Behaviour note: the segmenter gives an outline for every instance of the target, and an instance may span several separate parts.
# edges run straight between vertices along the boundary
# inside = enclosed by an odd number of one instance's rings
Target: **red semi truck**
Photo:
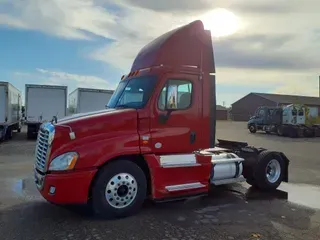
[[[47,201],[57,204],[75,204],[90,203],[96,213],[111,217],[122,217],[130,215],[139,210],[145,199],[149,198],[155,201],[162,201],[178,199],[207,194],[211,185],[218,185],[246,181],[250,184],[264,190],[276,189],[282,181],[288,182],[288,169],[289,161],[283,153],[249,146],[244,142],[221,140],[216,141],[215,131],[216,123],[215,65],[210,31],[205,30],[201,21],[196,21],[164,34],[145,46],[135,58],[131,71],[127,76],[123,76],[105,110],[72,116],[43,124],[40,129],[37,140],[34,169],[35,182],[39,191]]]

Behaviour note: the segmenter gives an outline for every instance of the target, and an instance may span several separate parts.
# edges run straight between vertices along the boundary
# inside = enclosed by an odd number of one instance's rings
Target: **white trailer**
[[[20,132],[21,130],[21,92],[11,84],[7,82],[0,82],[0,141],[12,138],[12,131],[16,130],[16,131]]]
[[[27,134],[28,138],[32,138],[36,136],[38,132],[40,126],[43,122],[52,121],[55,116],[58,119],[65,117],[67,114],[67,86],[45,85],[29,84],[25,84],[25,100],[26,122],[28,129]]]
[[[112,95],[114,91],[112,90],[98,89],[82,88],[78,88],[69,94],[69,104],[68,108],[69,110],[69,114],[73,114],[82,113],[101,110],[104,109]]]

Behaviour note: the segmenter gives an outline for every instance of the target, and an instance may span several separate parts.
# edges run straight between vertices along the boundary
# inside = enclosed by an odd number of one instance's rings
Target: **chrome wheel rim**
[[[105,191],[105,196],[107,201],[112,207],[120,209],[120,208],[124,208],[131,204],[134,200],[137,194],[138,188],[136,180],[131,174],[125,173],[119,173],[112,177],[107,184]]]
[[[273,183],[277,182],[281,174],[281,168],[280,164],[276,159],[272,159],[268,164],[266,168],[266,176],[269,182],[272,183]]]

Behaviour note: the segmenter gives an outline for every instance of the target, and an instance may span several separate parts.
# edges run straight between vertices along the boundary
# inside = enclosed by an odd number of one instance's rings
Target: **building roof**
[[[216,105],[216,110],[227,110],[227,108],[220,105]]]
[[[316,105],[320,106],[320,97],[298,96],[300,95],[286,95],[276,94],[258,93],[250,93],[256,95],[257,95],[261,97],[277,103],[288,104],[292,103],[296,103],[308,105]]]

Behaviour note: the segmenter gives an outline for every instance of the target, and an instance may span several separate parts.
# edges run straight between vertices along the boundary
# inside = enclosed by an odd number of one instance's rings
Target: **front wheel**
[[[140,209],[146,197],[147,189],[147,183],[145,174],[141,168],[133,162],[125,160],[117,160],[119,161],[112,162],[101,169],[96,179],[92,189],[92,206],[95,213],[101,216],[109,218],[117,218],[129,216],[131,215]]]
[[[252,133],[256,133],[257,129],[256,129],[255,125],[250,125],[249,127],[249,131]]]
[[[286,166],[284,161],[279,154],[273,153],[266,151],[263,152],[258,155],[258,161],[254,169],[254,173],[253,174],[254,178],[247,180],[248,183],[262,190],[273,190],[278,188],[282,181],[284,177],[284,171]]]

